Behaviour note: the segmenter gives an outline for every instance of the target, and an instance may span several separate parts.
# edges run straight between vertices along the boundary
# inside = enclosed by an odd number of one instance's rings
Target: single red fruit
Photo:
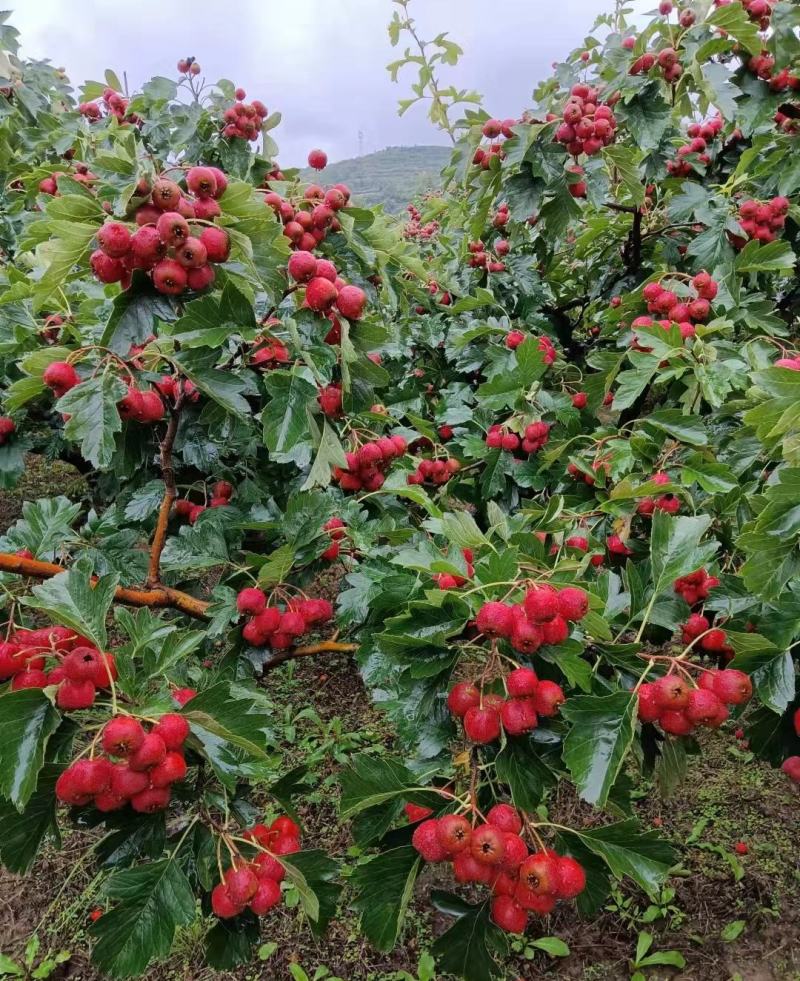
[[[126,757],[140,748],[145,738],[145,733],[139,721],[129,716],[115,716],[105,726],[102,733],[101,744],[103,749],[109,756]]]
[[[218,917],[224,919],[228,919],[237,915],[243,911],[245,905],[238,905],[233,902],[224,884],[220,883],[212,889],[211,898],[211,904],[213,913]]]
[[[448,694],[447,703],[448,707],[451,713],[459,718],[463,718],[468,709],[478,706],[480,702],[480,693],[476,686],[469,682],[458,682]]]
[[[499,865],[502,861],[505,854],[504,833],[492,825],[484,824],[473,829],[469,842],[470,853],[475,860],[481,864],[493,866]]]
[[[571,899],[577,897],[584,889],[586,885],[586,876],[583,867],[574,859],[568,856],[560,856],[557,860],[557,887],[556,891],[559,897],[565,899]]]
[[[441,844],[438,837],[438,820],[432,817],[418,825],[412,836],[412,845],[422,856],[428,862],[437,862],[444,861],[449,855]]]
[[[498,895],[492,900],[491,909],[491,916],[494,922],[503,930],[513,933],[524,933],[528,920],[528,912],[519,905],[512,896],[504,895]]]
[[[470,707],[466,712],[463,718],[465,736],[472,742],[479,744],[487,744],[499,738],[501,727],[501,718],[499,712],[494,708],[484,705],[483,707],[477,706]]]
[[[439,842],[449,855],[454,855],[469,847],[472,829],[470,823],[464,815],[448,814],[438,820],[437,833]]]
[[[538,683],[538,679],[534,671],[528,668],[520,667],[510,672],[506,677],[506,686],[509,696],[517,698],[521,698],[533,696],[536,691]]]
[[[128,758],[128,764],[132,770],[143,771],[149,769],[157,765],[165,758],[167,750],[163,739],[155,731],[145,735],[144,739],[138,749],[131,753]]]
[[[516,809],[510,805],[504,803],[500,803],[493,806],[487,814],[487,822],[503,831],[518,835],[522,828],[522,821]]]
[[[259,916],[263,915],[270,909],[277,905],[281,900],[282,894],[279,882],[272,878],[264,877],[259,880],[257,890],[249,902],[250,909],[255,915]]]
[[[526,859],[521,865],[519,871],[519,882],[529,891],[537,895],[556,895],[559,887],[559,880],[557,859],[545,852],[537,852]]]
[[[532,700],[535,710],[539,715],[547,717],[554,716],[558,712],[560,705],[565,702],[565,696],[560,686],[552,681],[542,680],[538,684],[536,692]]]

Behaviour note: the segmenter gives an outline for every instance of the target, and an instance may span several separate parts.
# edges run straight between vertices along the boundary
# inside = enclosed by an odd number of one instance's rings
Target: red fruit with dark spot
[[[190,192],[200,197],[217,197],[217,182],[215,173],[212,168],[197,166],[189,169],[186,179],[187,186]]]
[[[56,702],[59,707],[65,710],[78,710],[87,708],[93,705],[96,693],[96,686],[90,681],[75,682],[67,678],[59,684],[56,696]]]
[[[182,196],[181,188],[173,181],[164,178],[160,178],[153,184],[152,197],[153,204],[162,211],[171,211],[177,206]]]
[[[743,672],[735,669],[725,669],[716,673],[713,681],[714,691],[723,703],[729,705],[738,705],[743,704],[751,698],[753,689],[750,677]]]
[[[676,675],[668,675],[653,682],[653,694],[656,704],[663,710],[675,711],[685,709],[689,703],[689,687],[683,679]]]
[[[115,258],[120,258],[126,255],[130,249],[131,235],[128,229],[124,224],[117,222],[106,222],[99,230],[97,234],[98,243],[102,251],[108,256]]]
[[[559,882],[557,859],[546,852],[537,852],[526,859],[521,865],[519,871],[519,882],[524,888],[535,895],[553,895],[557,893]]]
[[[190,236],[190,229],[187,221],[180,213],[173,211],[167,211],[160,216],[156,224],[157,231],[161,239],[169,246],[176,248],[184,243]]]
[[[469,845],[470,853],[477,862],[485,865],[496,866],[502,862],[505,854],[504,833],[492,825],[484,824],[473,829]]]
[[[263,591],[254,587],[249,587],[240,591],[237,597],[237,608],[240,613],[252,616],[259,614],[266,608],[266,597]]]
[[[188,280],[186,271],[182,265],[173,259],[163,259],[153,268],[153,283],[158,291],[167,295],[178,295],[186,288]]]
[[[318,275],[310,281],[306,289],[306,302],[311,309],[317,312],[325,312],[330,309],[336,300],[338,295],[338,291],[334,283],[327,279]]]
[[[205,246],[200,239],[190,236],[176,249],[176,260],[186,269],[194,269],[204,267],[207,263],[207,251]]]
[[[230,240],[227,232],[221,228],[213,227],[205,227],[199,237],[201,242],[206,248],[208,261],[219,263],[227,261],[230,253]]]
[[[501,602],[486,602],[480,609],[476,619],[478,630],[488,637],[509,637],[514,627],[512,608]]]
[[[454,855],[469,847],[472,829],[470,823],[464,815],[448,814],[438,820],[437,833],[439,842],[449,855]]]
[[[554,716],[558,712],[560,705],[564,703],[565,699],[564,693],[559,685],[551,681],[541,680],[538,685],[536,692],[532,700],[536,711],[539,715],[547,717]]]

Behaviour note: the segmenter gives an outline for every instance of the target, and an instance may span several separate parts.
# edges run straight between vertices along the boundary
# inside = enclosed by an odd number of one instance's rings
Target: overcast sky
[[[11,23],[20,30],[23,55],[49,59],[65,69],[74,83],[101,78],[106,66],[127,74],[131,90],[153,75],[176,77],[177,58],[194,54],[209,81],[225,76],[284,117],[275,133],[284,165],[302,165],[311,147],[322,147],[332,161],[358,155],[360,131],[365,153],[390,145],[447,142],[430,124],[421,105],[398,117],[396,99],[408,96],[412,70],[406,68],[394,85],[384,67],[401,51],[390,47],[386,27],[395,8],[388,0],[124,0],[11,0]],[[423,39],[447,30],[466,52],[457,69],[448,69],[447,82],[481,91],[487,111],[502,117],[517,115],[529,102],[533,86],[549,74],[551,62],[581,43],[597,15],[612,8],[611,0],[412,0],[411,6]]]

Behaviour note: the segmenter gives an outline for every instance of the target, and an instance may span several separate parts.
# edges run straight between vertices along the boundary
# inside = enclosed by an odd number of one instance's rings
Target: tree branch
[[[197,619],[208,620],[207,610],[210,604],[178,590],[163,586],[143,590],[124,587],[117,587],[113,598],[118,602],[137,607],[164,608],[172,608]],[[68,571],[65,567],[32,559],[23,558],[14,554],[0,553],[0,571],[7,572],[44,580]],[[98,577],[94,576],[91,582],[96,582]]]
[[[177,432],[184,396],[182,391],[177,397],[174,407],[170,409],[170,420],[163,440],[160,444],[160,458],[162,477],[165,489],[150,550],[150,556],[146,586],[150,588],[160,586],[160,559],[166,541],[169,518],[173,503],[177,495],[172,457],[172,451]]]
[[[323,641],[318,643],[292,649],[282,650],[278,652],[263,665],[263,671],[268,671],[288,661],[323,653],[354,653],[358,648],[359,644],[349,643],[343,643],[332,641]]]

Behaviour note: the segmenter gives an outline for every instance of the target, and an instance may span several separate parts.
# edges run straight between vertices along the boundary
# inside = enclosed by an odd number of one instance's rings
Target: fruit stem
[[[160,560],[166,540],[170,513],[177,494],[172,456],[172,451],[176,436],[185,394],[182,390],[176,399],[174,407],[170,411],[170,420],[163,440],[160,444],[160,462],[164,487],[164,493],[150,551],[150,556],[146,586],[150,588],[160,586]]]

